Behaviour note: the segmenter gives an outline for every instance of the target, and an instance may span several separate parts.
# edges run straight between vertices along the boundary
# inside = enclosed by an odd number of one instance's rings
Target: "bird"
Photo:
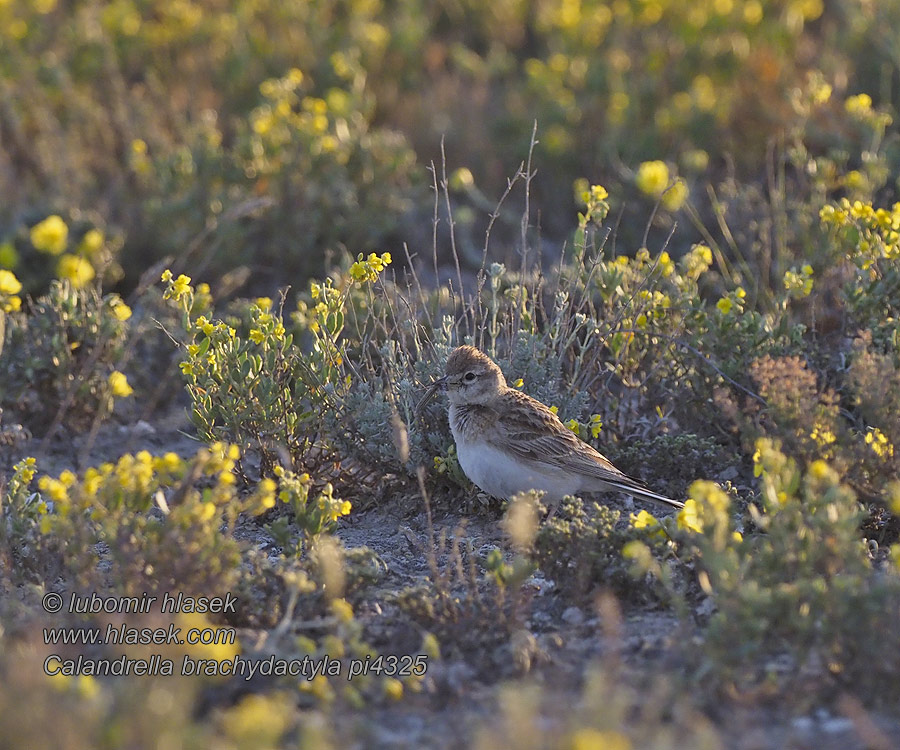
[[[499,366],[483,352],[472,346],[465,345],[454,348],[447,361],[444,376],[432,382],[418,406],[418,412],[438,390],[446,390],[450,404],[448,415],[459,463],[466,476],[487,495],[506,500],[520,492],[532,490],[542,491],[547,502],[558,503],[564,496],[612,490],[682,509],[683,503],[652,491],[636,480],[623,473],[593,447],[582,441],[562,423],[553,411],[541,402],[509,386]]]

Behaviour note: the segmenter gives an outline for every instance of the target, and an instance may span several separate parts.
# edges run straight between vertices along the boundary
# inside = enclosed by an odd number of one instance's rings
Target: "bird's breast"
[[[465,405],[451,404],[449,412],[449,420],[452,433],[457,444],[462,440],[471,441],[476,440],[493,431],[493,426],[496,420],[496,415],[487,407],[479,405]]]
[[[503,448],[502,439],[492,427],[494,423],[485,407],[452,405],[449,414],[451,430],[456,444],[457,457],[463,471],[470,480],[483,491],[492,496],[506,500],[515,493],[534,489],[544,491],[549,499],[558,499],[568,494],[573,494],[580,486],[580,480],[577,476],[542,465],[524,461]]]

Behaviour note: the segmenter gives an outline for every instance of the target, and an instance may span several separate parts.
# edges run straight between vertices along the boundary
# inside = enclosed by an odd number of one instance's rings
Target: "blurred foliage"
[[[42,435],[52,423],[62,421],[68,426],[83,429],[94,421],[108,416],[112,411],[115,399],[132,395],[126,376],[116,369],[123,357],[130,332],[131,310],[116,293],[101,296],[94,287],[78,288],[68,280],[52,281],[48,293],[32,302],[30,310],[10,313],[7,320],[5,356],[0,361],[0,405],[16,413],[29,429]]]
[[[746,509],[755,532],[748,536],[736,530],[737,515],[728,495],[709,480],[693,483],[685,508],[677,515],[676,524],[634,521],[634,525],[668,530],[653,545],[670,553],[673,537],[681,541],[679,554],[693,562],[700,590],[710,601],[709,616],[701,617],[704,634],[701,654],[694,654],[699,673],[740,694],[760,689],[774,694],[814,682],[820,692],[851,689],[892,706],[897,692],[886,687],[898,668],[893,623],[900,612],[900,545],[893,546],[886,557],[872,558],[879,545],[864,544],[858,536],[864,510],[833,468],[821,460],[812,461],[805,472],[769,439],[759,440],[754,460],[760,487],[759,498]],[[675,599],[685,596],[671,584],[671,576],[638,540],[625,549],[640,573],[652,573],[667,585]]]
[[[442,138],[453,165],[468,165],[467,179],[455,181],[462,234],[468,234],[485,195],[497,194],[527,149],[537,120],[542,178],[533,188],[544,231],[557,240],[566,232],[572,181],[582,175],[611,187],[624,203],[641,195],[662,201],[665,213],[696,203],[709,218],[718,210],[703,194],[706,182],[757,179],[778,142],[791,148],[798,128],[811,133],[806,148],[813,160],[832,148],[854,151],[866,110],[894,110],[899,61],[886,32],[897,13],[892,4],[806,0],[704,0],[687,5],[669,0],[509,0],[487,6],[468,0],[418,0],[398,6],[377,0],[319,0],[303,3],[240,0],[227,6],[213,0],[117,0],[111,3],[11,0],[0,7],[0,121],[3,194],[15,196],[0,212],[7,240],[51,215],[98,215],[98,231],[125,239],[122,267],[132,283],[147,259],[185,251],[221,272],[247,262],[266,278],[322,272],[324,251],[422,240],[426,193],[415,165],[439,161]],[[871,181],[868,143],[861,163],[850,165],[861,182]]]
[[[796,695],[803,711],[848,690],[870,706],[896,701],[900,483],[900,239],[897,4],[848,0],[498,0],[310,0],[112,0],[7,0],[0,3],[0,404],[17,424],[0,432],[0,588],[0,651],[0,731],[12,744],[108,748],[140,743],[189,747],[342,746],[374,739],[359,710],[423,689],[462,693],[467,660],[483,682],[536,669],[579,627],[589,601],[613,642],[619,614],[596,593],[611,588],[631,606],[670,606],[685,635],[668,654],[693,683],[748,702]],[[368,635],[448,660],[429,680],[290,680],[228,696],[191,681],[110,683],[84,678],[39,681],[32,633],[42,592],[66,584],[120,592],[233,588],[249,603],[241,621],[272,654],[380,658]],[[467,531],[435,533],[430,509],[474,491],[458,464],[440,399],[419,405],[424,385],[439,377],[450,349],[474,343],[498,361],[512,385],[550,405],[567,427],[655,489],[687,498],[684,510],[663,520],[568,498],[542,523],[540,501],[529,492],[509,504],[501,528],[511,544],[477,546]],[[618,680],[612,655],[586,678],[583,712],[546,724],[537,704],[555,692],[501,691],[500,722],[468,740],[620,747],[719,746],[713,731],[670,695],[657,703]],[[80,440],[84,453],[119,399],[140,400],[144,381],[158,381],[159,404],[169,391],[158,347],[141,326],[156,316],[174,342],[201,448],[192,459],[140,452],[38,478],[36,462],[17,453],[29,430]],[[372,590],[387,565],[366,549],[345,550],[330,534],[349,515],[413,486],[425,496],[425,543],[403,529],[419,567],[404,588]],[[143,296],[132,310],[117,293],[165,268],[166,311]],[[266,295],[293,283],[296,297],[228,300],[246,282]],[[135,353],[147,359],[141,373],[123,372]]]

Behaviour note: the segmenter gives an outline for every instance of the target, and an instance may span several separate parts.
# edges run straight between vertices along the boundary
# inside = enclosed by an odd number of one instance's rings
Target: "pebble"
[[[585,619],[584,613],[576,606],[567,607],[562,614],[562,621],[573,626],[581,625]]]

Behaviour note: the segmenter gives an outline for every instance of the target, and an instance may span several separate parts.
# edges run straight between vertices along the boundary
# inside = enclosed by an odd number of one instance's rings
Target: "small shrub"
[[[8,479],[0,480],[0,557],[4,574],[10,574],[14,581],[33,579],[40,580],[42,563],[46,565],[52,554],[40,533],[40,521],[49,508],[39,493],[31,489],[32,481],[37,471],[36,459],[29,457],[21,460],[14,465],[12,474]]]
[[[535,561],[545,574],[565,591],[579,598],[589,597],[601,589],[607,589],[622,597],[637,601],[654,601],[659,594],[652,589],[636,587],[630,572],[630,565],[622,550],[631,541],[646,536],[644,531],[620,523],[620,512],[594,502],[587,506],[578,498],[563,498],[557,512],[541,526],[536,536],[533,554]]]
[[[219,443],[200,450],[192,460],[185,461],[172,452],[155,458],[145,451],[122,456],[118,461],[87,469],[80,478],[68,470],[56,477],[42,476],[37,483],[43,500],[51,510],[40,518],[40,532],[59,546],[66,571],[78,581],[124,594],[179,590],[189,594],[228,590],[236,577],[241,549],[230,533],[240,512],[245,510],[259,512],[274,505],[275,484],[263,481],[254,493],[242,499],[236,488],[233,470],[239,455],[236,447]],[[112,565],[97,565],[107,557]]]
[[[186,343],[181,343],[185,357],[180,364],[192,402],[191,420],[205,440],[228,439],[240,445],[243,451],[253,450],[260,454],[262,474],[270,476],[279,460],[279,450],[286,451],[290,460],[299,463],[322,459],[325,446],[320,432],[326,411],[331,410],[338,394],[347,388],[349,376],[345,374],[345,343],[342,336],[345,325],[345,304],[354,284],[372,282],[391,261],[390,254],[372,255],[352,265],[346,289],[337,289],[329,278],[324,284],[313,283],[313,297],[318,301],[303,319],[314,341],[308,354],[295,345],[293,334],[287,332],[281,313],[273,309],[271,299],[261,298],[248,308],[248,331],[242,336],[228,323],[197,314],[195,291],[186,275],[175,277],[167,270],[161,277],[166,286],[165,294],[181,311]]]
[[[115,369],[129,337],[131,310],[117,294],[100,295],[93,287],[78,289],[67,281],[54,281],[46,295],[36,300],[28,312],[21,311],[8,316],[5,355],[0,362],[0,405],[17,414],[29,429],[40,435],[55,420],[62,419],[67,426],[83,429],[93,421],[111,413],[115,399],[130,395],[126,377]]]
[[[715,610],[703,624],[699,672],[720,687],[729,686],[738,691],[753,690],[764,684],[781,695],[800,684],[820,694],[851,688],[872,702],[897,700],[891,677],[900,666],[892,655],[898,653],[892,624],[900,612],[900,573],[891,560],[877,571],[859,531],[864,514],[853,493],[826,462],[812,461],[805,473],[769,439],[758,442],[755,460],[761,488],[759,503],[749,506],[750,518],[758,532],[742,535],[736,531],[730,498],[712,482],[698,482],[692,486],[688,503],[676,518],[682,555],[693,562],[701,590],[710,598]],[[790,668],[773,672],[767,666],[776,658],[786,659]]]

